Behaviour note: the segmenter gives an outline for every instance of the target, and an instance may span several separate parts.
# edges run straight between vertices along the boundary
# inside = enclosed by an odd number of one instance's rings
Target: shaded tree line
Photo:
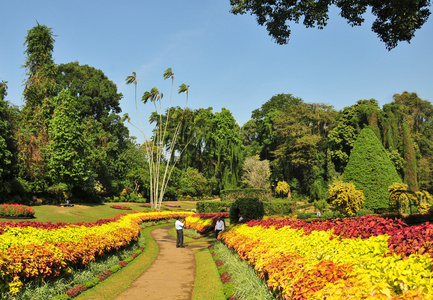
[[[241,134],[248,155],[258,154],[262,160],[269,160],[271,165],[271,184],[276,187],[279,181],[286,181],[295,193],[305,195],[312,199],[325,199],[330,183],[342,178],[353,147],[362,129],[369,126],[382,144],[402,180],[414,191],[421,189],[432,191],[432,173],[431,169],[433,144],[432,143],[432,120],[433,106],[429,101],[423,100],[415,93],[404,92],[393,96],[393,101],[380,108],[376,99],[360,100],[355,104],[337,112],[333,107],[324,104],[306,103],[301,99],[289,94],[281,94],[274,96],[260,108],[253,111],[251,119],[242,127]]]

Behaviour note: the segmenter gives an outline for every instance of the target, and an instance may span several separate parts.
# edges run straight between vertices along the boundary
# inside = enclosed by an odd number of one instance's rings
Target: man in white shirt
[[[180,217],[177,217],[177,219],[175,223],[175,227],[177,234],[176,247],[179,248],[185,248],[185,246],[183,243],[183,232],[184,222],[183,224],[180,220]]]
[[[219,232],[223,231],[225,228],[225,224],[223,220],[222,221],[221,217],[218,217],[215,225],[215,238],[219,238],[218,237]]]

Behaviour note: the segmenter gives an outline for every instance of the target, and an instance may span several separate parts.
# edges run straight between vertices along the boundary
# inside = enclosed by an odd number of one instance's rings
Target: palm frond
[[[189,85],[187,85],[183,83],[183,84],[180,85],[179,88],[178,92],[179,94],[183,92],[188,93],[189,87]]]
[[[175,73],[173,73],[171,68],[169,68],[165,70],[163,74],[163,76],[164,80],[170,78],[170,77],[173,78],[174,74]]]
[[[135,72],[132,72],[133,75],[130,75],[126,77],[126,84],[132,84],[132,83],[136,84],[138,79],[138,77],[137,77]]]

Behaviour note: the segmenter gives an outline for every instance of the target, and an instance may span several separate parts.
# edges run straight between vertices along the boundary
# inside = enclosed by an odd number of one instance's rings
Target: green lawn
[[[31,206],[35,211],[35,218],[29,220],[31,221],[44,222],[50,222],[54,223],[59,222],[73,223],[80,222],[94,222],[101,219],[108,219],[121,214],[135,212],[141,212],[151,210],[146,207],[142,207],[143,203],[135,203],[124,202],[120,203],[111,203],[89,204],[76,204],[72,207],[62,207],[55,205],[51,205]],[[162,210],[188,210],[195,209],[196,202],[192,201],[185,201],[183,202],[163,202]],[[110,208],[115,205],[120,206],[126,206],[131,208],[131,210],[122,210]],[[15,221],[23,221],[23,219],[8,219],[0,217],[0,222]],[[167,203],[178,204],[182,207],[166,207]]]

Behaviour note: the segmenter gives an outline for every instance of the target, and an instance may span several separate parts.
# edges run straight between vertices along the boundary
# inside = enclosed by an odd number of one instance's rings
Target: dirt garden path
[[[155,300],[174,299],[191,299],[195,279],[196,267],[194,249],[203,248],[203,245],[192,246],[188,246],[184,248],[176,248],[176,240],[168,232],[174,225],[164,227],[158,228],[151,231],[151,235],[159,247],[159,252],[155,260],[147,270],[138,278],[123,292],[113,299],[116,300],[153,299]]]

